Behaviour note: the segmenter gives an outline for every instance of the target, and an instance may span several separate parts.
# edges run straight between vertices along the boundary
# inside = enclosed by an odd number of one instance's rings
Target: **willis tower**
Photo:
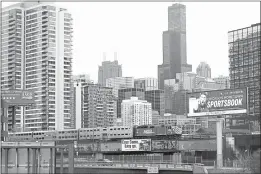
[[[159,88],[163,90],[164,90],[164,80],[171,79],[176,79],[176,73],[189,72],[193,71],[192,70],[192,65],[188,64],[187,64],[186,41],[186,6],[181,4],[173,4],[172,6],[168,7],[168,30],[163,32],[163,63],[162,65],[158,65],[158,72]]]

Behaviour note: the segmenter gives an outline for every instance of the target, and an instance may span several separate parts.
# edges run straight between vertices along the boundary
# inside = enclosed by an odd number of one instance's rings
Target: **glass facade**
[[[240,119],[235,121],[233,121],[233,116],[229,124],[231,126],[238,126],[237,123],[240,123],[241,125],[248,124],[250,125],[247,127],[254,131],[258,128],[255,127],[257,120],[260,124],[260,49],[260,23],[244,28],[228,32],[229,56],[229,68],[230,84],[230,88],[235,88],[248,87],[248,93],[249,113],[243,116],[244,119]]]
[[[159,111],[157,112],[161,115],[159,116],[164,116],[165,108],[165,99],[164,90],[153,90],[149,91],[145,91],[145,100],[150,103],[152,104],[152,110]]]

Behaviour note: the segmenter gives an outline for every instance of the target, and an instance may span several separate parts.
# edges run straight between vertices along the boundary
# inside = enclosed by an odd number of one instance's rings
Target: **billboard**
[[[151,139],[129,139],[127,140],[122,140],[122,151],[151,151]]]
[[[30,105],[35,103],[34,93],[33,91],[25,90],[2,90],[1,93],[3,107],[12,106],[23,106]]]
[[[245,89],[230,89],[220,90],[206,91],[190,93],[188,95],[188,109],[189,111],[188,116],[192,117],[205,116],[214,116],[228,114],[232,114],[247,113],[247,88],[243,88]]]
[[[99,144],[101,145],[100,149],[101,147],[101,152],[110,152],[115,151],[113,152],[121,151],[121,142],[105,142],[107,143],[103,143]]]
[[[177,141],[173,140],[152,140],[152,150],[155,151],[164,150],[162,151],[167,150],[177,150]]]
[[[178,149],[182,151],[216,151],[217,147],[217,145],[216,140],[185,140],[183,141],[179,141],[178,144]]]

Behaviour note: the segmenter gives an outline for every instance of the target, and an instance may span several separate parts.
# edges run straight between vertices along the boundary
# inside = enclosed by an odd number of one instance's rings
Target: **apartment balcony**
[[[43,16],[42,21],[42,25],[48,24],[48,17],[44,18]]]
[[[14,24],[13,26],[8,28],[8,32],[9,34],[12,33],[16,33],[16,28]]]

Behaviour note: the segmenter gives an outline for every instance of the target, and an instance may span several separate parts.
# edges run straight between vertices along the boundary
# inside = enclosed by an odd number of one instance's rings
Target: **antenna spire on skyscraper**
[[[103,52],[103,61],[106,61],[106,52]]]
[[[117,52],[114,52],[114,61],[117,61]]]

